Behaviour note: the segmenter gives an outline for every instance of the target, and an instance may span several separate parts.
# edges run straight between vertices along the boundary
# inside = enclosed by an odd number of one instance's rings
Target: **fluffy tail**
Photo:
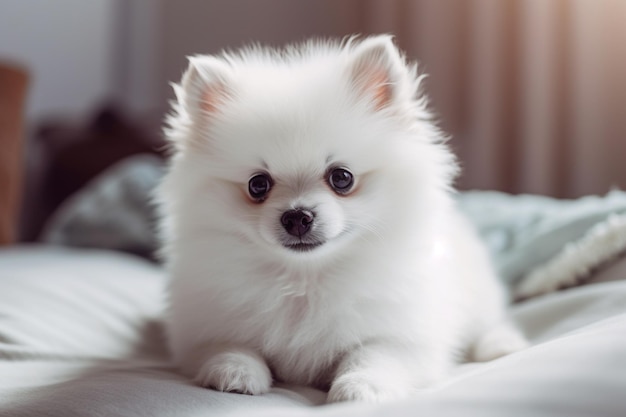
[[[559,289],[580,285],[586,282],[594,270],[616,258],[621,254],[626,252],[626,214],[613,214],[604,221],[594,226],[580,239],[565,246],[562,251],[546,263],[536,268],[523,278],[513,291],[515,300],[521,300],[555,291]]]

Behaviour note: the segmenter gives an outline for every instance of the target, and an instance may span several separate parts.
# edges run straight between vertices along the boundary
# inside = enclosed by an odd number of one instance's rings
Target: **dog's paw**
[[[271,372],[263,359],[255,355],[239,351],[227,351],[215,355],[205,362],[196,376],[195,381],[198,385],[226,392],[232,392],[253,395],[257,395],[265,393],[269,391],[271,386],[272,380]]]
[[[370,377],[365,373],[357,372],[341,375],[334,380],[328,393],[327,402],[330,403],[348,401],[357,401],[375,403],[387,401],[407,397],[410,391],[408,387],[404,387],[399,384],[390,384],[384,381],[377,381]]]
[[[496,359],[527,348],[529,344],[519,330],[509,323],[506,322],[491,329],[478,339],[474,346],[472,356],[473,360],[480,362],[489,361]]]

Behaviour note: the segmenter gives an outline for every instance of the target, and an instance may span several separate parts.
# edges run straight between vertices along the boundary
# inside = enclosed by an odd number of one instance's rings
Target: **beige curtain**
[[[368,0],[359,3],[359,26],[363,33],[391,32],[396,34],[399,45],[421,62],[423,71],[429,72],[428,90],[445,129],[454,136],[452,143],[463,163],[464,173],[458,184],[463,188],[497,189],[515,193],[528,192],[564,197],[575,197],[592,193],[603,194],[613,187],[626,188],[626,0]]]

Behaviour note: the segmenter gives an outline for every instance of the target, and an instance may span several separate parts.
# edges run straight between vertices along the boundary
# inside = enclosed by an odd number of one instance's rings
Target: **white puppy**
[[[174,85],[177,97],[166,133],[174,148],[168,173],[159,190],[165,258],[171,279],[169,289],[170,311],[168,325],[170,345],[176,363],[201,386],[257,395],[269,391],[273,380],[329,388],[329,402],[356,399],[372,401],[400,397],[433,383],[466,353],[476,360],[488,360],[524,347],[524,339],[507,320],[505,298],[484,249],[471,228],[458,213],[451,196],[451,183],[458,166],[427,111],[415,65],[408,65],[388,35],[341,42],[310,42],[280,51],[255,47],[216,56],[193,56],[180,85]]]

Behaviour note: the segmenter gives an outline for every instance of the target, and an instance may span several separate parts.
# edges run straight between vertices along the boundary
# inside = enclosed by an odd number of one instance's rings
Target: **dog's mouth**
[[[309,252],[315,249],[320,246],[325,242],[321,241],[316,241],[314,242],[306,242],[284,243],[283,245],[284,247],[295,252]]]
[[[311,252],[329,243],[335,242],[350,234],[351,230],[346,228],[336,236],[329,239],[327,236],[317,235],[308,236],[300,238],[293,238],[291,239],[283,237],[281,244],[283,247],[293,252],[300,253],[304,253]]]

